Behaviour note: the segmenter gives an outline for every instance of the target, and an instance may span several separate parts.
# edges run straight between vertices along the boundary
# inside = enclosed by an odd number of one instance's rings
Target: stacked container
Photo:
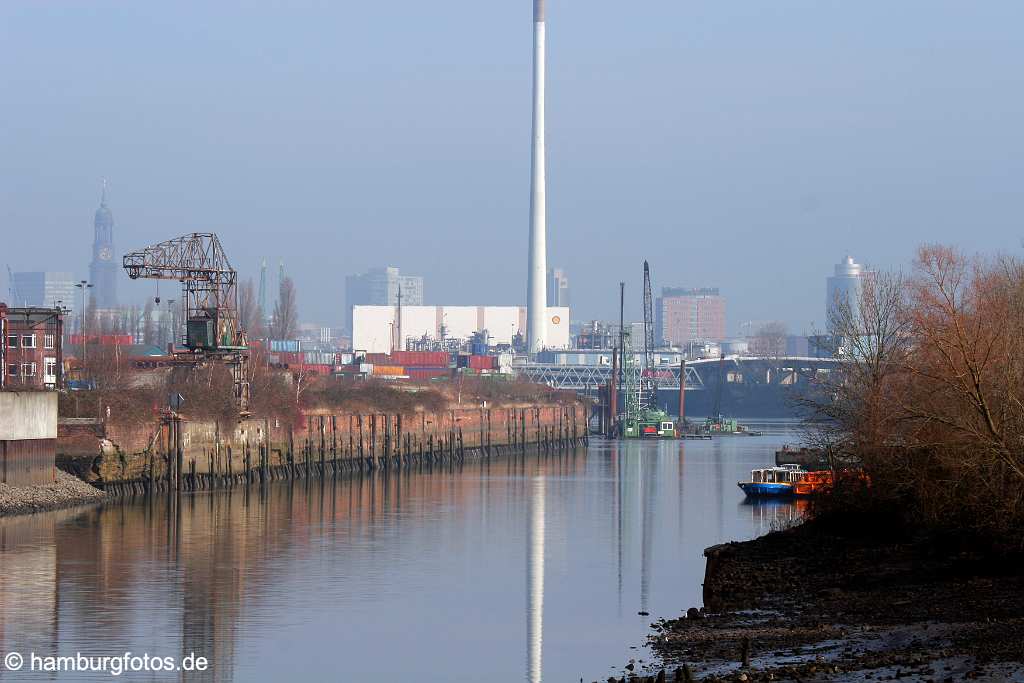
[[[450,363],[450,354],[446,352],[422,351],[395,351],[391,356],[391,360],[394,364],[406,367],[421,367],[438,368],[447,367]]]
[[[314,351],[306,351],[302,353],[304,363],[308,365],[324,365],[333,366],[335,362],[335,354],[331,353]]]
[[[298,340],[270,340],[270,351],[278,353],[296,353],[301,351],[301,342]]]
[[[451,374],[451,370],[447,368],[434,368],[408,367],[407,373],[411,380],[422,381],[428,381],[436,379],[450,378]]]
[[[475,370],[496,370],[498,367],[497,357],[491,356],[486,356],[474,355],[469,357],[468,367]]]
[[[302,352],[294,351],[296,352],[281,352],[277,354],[281,363],[293,366],[298,366],[303,364],[305,359]]]

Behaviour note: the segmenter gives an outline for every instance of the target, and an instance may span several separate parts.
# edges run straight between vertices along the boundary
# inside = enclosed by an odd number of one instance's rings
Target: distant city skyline
[[[81,309],[75,285],[78,280],[72,272],[38,271],[16,271],[11,274],[13,278],[10,289],[10,301],[6,297],[0,298],[13,307],[22,307],[27,306],[56,308],[58,306],[73,313]]]
[[[569,307],[571,299],[569,279],[567,274],[563,268],[549,268],[547,274],[547,306],[552,306]]]
[[[237,31],[237,12],[226,6],[68,4],[56,12],[41,4],[15,0],[0,5],[0,59],[20,67],[0,72],[6,102],[0,199],[6,265],[14,270],[86,272],[99,179],[109,177],[118,254],[197,230],[217,231],[242,279],[257,278],[260,258],[289,263],[304,322],[344,323],[344,277],[387,261],[428,279],[432,300],[467,304],[524,305],[528,213],[532,4],[452,2],[440,8],[411,2],[357,5],[249,3],[245,31]],[[892,4],[798,2],[689,4],[658,0],[627,14],[614,2],[548,4],[547,198],[548,258],[572,275],[574,319],[616,319],[618,281],[627,281],[627,316],[640,317],[642,261],[650,260],[655,285],[714,283],[729,301],[731,321],[782,319],[794,333],[823,327],[822,278],[844,252],[877,269],[908,268],[920,243],[941,241],[973,251],[1020,253],[1023,95],[1018,85],[1024,46],[1016,29],[1024,20],[1024,5],[1001,0],[971,6],[921,0]],[[144,302],[155,285],[121,279],[118,294],[122,303]],[[339,42],[338,26],[365,27]]]
[[[381,266],[367,269],[365,273],[353,274],[345,276],[346,329],[353,334],[352,314],[354,307],[360,305],[381,305],[398,306],[400,295],[403,306],[419,306],[424,304],[424,278],[401,273],[399,268],[392,266]]]

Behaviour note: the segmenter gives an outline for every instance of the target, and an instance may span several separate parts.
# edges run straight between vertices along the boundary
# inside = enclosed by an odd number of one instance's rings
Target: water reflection
[[[758,535],[785,529],[799,523],[808,510],[809,501],[801,498],[793,499],[761,498],[745,498],[741,504],[741,509],[748,513]]]
[[[527,542],[527,678],[531,683],[540,683],[542,674],[543,613],[544,591],[545,512],[545,479],[541,473],[531,479]]]
[[[156,656],[199,654],[211,660],[211,671],[187,680],[339,680],[394,680],[506,680],[523,668],[522,625],[526,620],[525,679],[532,682],[600,678],[604,667],[632,656],[628,646],[643,641],[650,620],[699,604],[704,546],[761,534],[799,514],[796,506],[745,505],[735,482],[768,461],[774,442],[725,438],[719,442],[601,443],[580,451],[324,481],[300,481],[182,497],[172,496],[0,522],[0,651],[33,651],[51,655],[149,653]]]

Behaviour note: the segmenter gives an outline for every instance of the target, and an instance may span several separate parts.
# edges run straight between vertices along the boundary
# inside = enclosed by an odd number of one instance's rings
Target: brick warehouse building
[[[63,387],[63,314],[61,310],[41,307],[9,308],[0,302],[0,366],[3,370],[0,376],[0,389],[12,390],[29,389],[57,389]]]

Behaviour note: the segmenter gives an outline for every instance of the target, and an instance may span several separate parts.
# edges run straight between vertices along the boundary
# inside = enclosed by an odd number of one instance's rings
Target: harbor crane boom
[[[182,284],[182,302],[186,319],[185,353],[178,355],[197,364],[209,360],[221,361],[230,368],[234,379],[236,398],[241,412],[246,412],[248,405],[248,352],[246,335],[240,324],[238,313],[237,273],[232,267],[215,233],[192,233],[126,254],[123,258],[123,266],[130,278],[177,280]]]
[[[649,264],[645,259],[644,264],[643,289],[644,329],[645,334],[644,347],[644,370],[648,372],[653,371],[654,333],[653,300]]]

